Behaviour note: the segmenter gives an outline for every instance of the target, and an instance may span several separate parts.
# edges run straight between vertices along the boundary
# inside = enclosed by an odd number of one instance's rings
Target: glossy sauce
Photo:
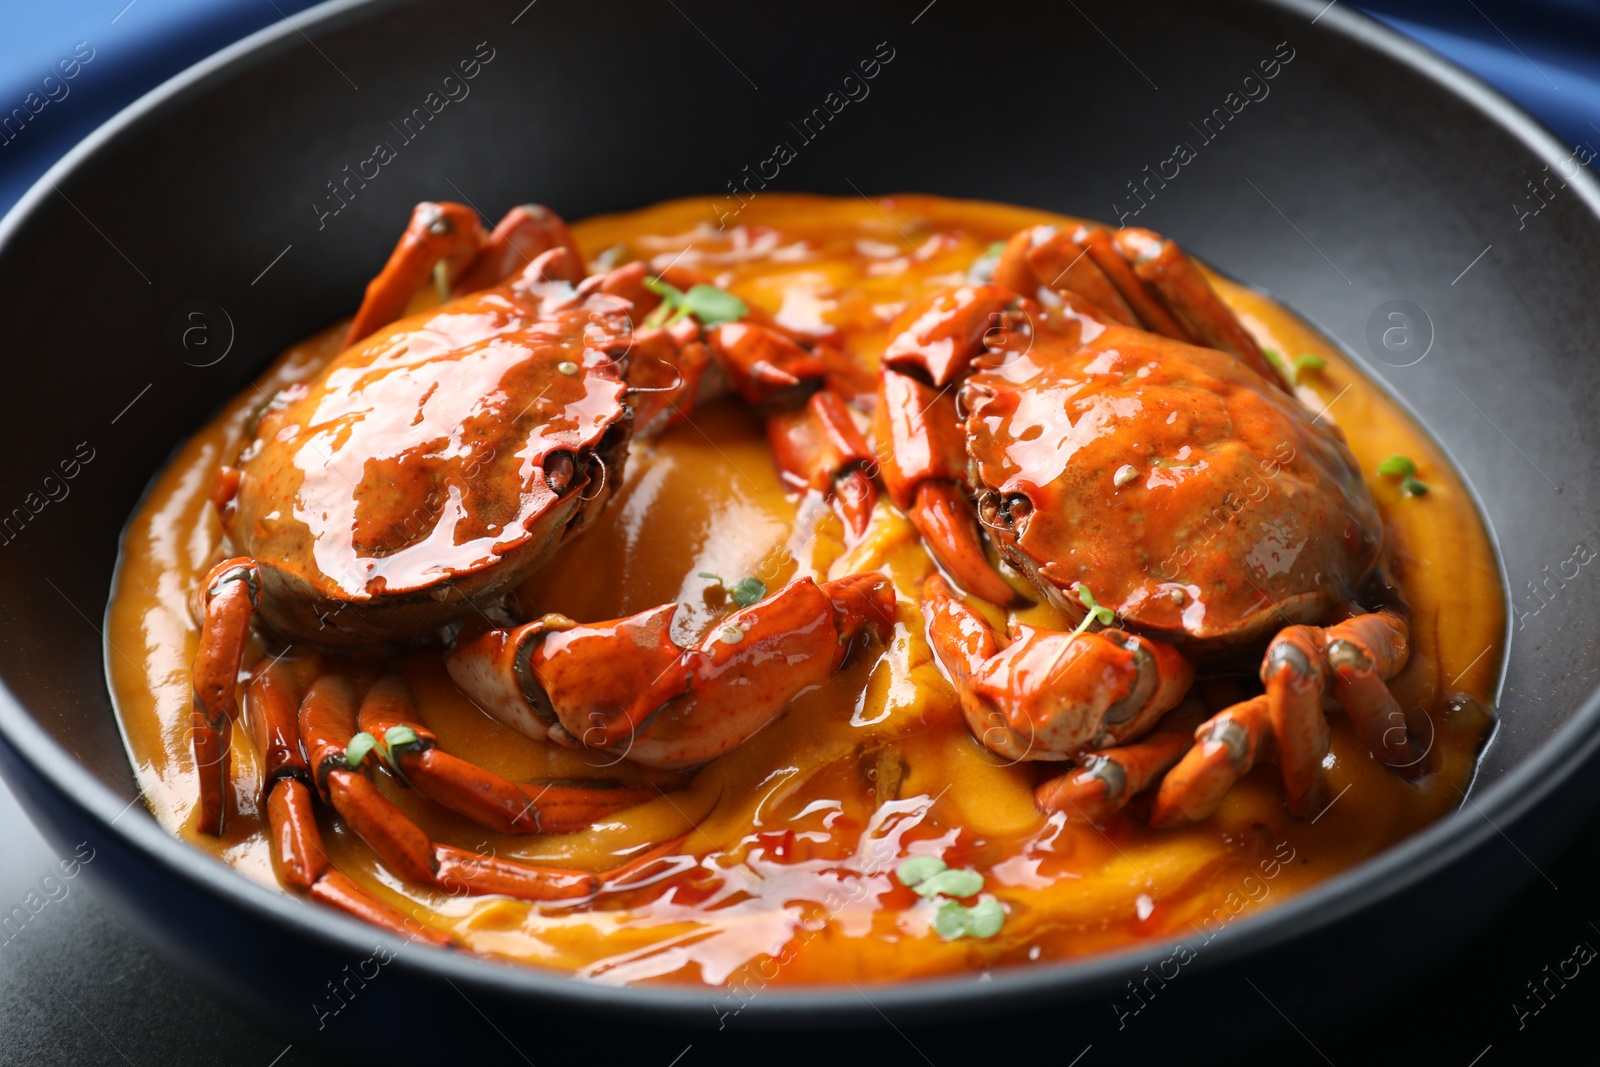
[[[1412,608],[1412,660],[1392,686],[1402,707],[1428,709],[1434,727],[1429,776],[1413,786],[1376,763],[1344,716],[1335,714],[1326,774],[1332,805],[1312,824],[1287,817],[1274,763],[1256,768],[1207,823],[1177,831],[1151,831],[1132,808],[1102,830],[1038,813],[1031,792],[1050,764],[1010,764],[973,741],[924,640],[915,591],[933,566],[904,517],[882,503],[866,539],[847,552],[831,511],[785,492],[769,457],[760,420],[734,400],[714,401],[661,440],[634,442],[623,486],[594,527],[518,591],[519,612],[601,620],[677,600],[680,642],[704,635],[734,608],[701,572],[768,583],[880,568],[897,584],[901,619],[892,641],[799,698],[777,724],[692,776],[643,771],[607,756],[533,742],[490,719],[454,690],[436,648],[397,661],[443,748],[513,779],[586,778],[656,782],[669,792],[582,833],[543,838],[493,835],[379,776],[380,788],[439,841],[510,857],[605,870],[671,840],[665,855],[639,865],[626,890],[581,906],[539,906],[502,898],[462,898],[399,881],[325,809],[320,814],[331,860],[345,873],[406,912],[479,952],[615,983],[667,982],[746,986],[817,982],[877,982],[1102,952],[1142,940],[1210,931],[1350,867],[1457,806],[1490,721],[1466,696],[1487,704],[1495,692],[1505,627],[1500,577],[1482,522],[1453,470],[1404,414],[1311,329],[1260,294],[1220,281],[1219,290],[1261,342],[1287,355],[1319,354],[1328,365],[1303,381],[1302,399],[1343,428],[1385,520],[1396,577]],[[988,246],[1027,225],[1068,221],[1029,209],[916,196],[869,201],[761,194],[741,211],[741,226],[718,232],[706,201],[684,201],[576,224],[572,232],[597,269],[638,258],[691,265],[796,331],[840,331],[844,347],[870,368],[883,348],[887,322],[914,297],[959,280]],[[195,782],[187,730],[195,633],[188,597],[221,549],[219,523],[206,500],[217,466],[235,457],[260,397],[251,390],[184,446],[158,478],[128,527],[108,618],[108,672],[126,742],[149,806],[164,826],[263,884],[277,885],[258,804],[260,775],[246,735],[235,731],[235,817],[221,840],[194,832]],[[1008,913],[997,937],[944,941],[931,929],[934,907],[894,881],[894,867],[909,853],[939,853],[951,866],[976,868]],[[340,327],[293,348],[257,384],[264,395],[309,376],[336,351]],[[1392,452],[1414,457],[1430,493],[1413,499],[1372,471]],[[1247,676],[1197,682],[1197,693],[1214,710],[1253,691]],[[330,661],[298,649],[285,659],[306,680]],[[1013,617],[1038,626],[1064,623],[1042,604]],[[339,669],[372,678],[385,664],[353,657]],[[252,640],[247,668],[264,654]]]

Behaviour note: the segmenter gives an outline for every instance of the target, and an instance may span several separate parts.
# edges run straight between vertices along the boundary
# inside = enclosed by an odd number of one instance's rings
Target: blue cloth
[[[314,0],[28,0],[8,4],[0,19],[0,210],[5,210],[62,154],[127,103],[198,60],[282,17],[294,17]],[[1600,149],[1600,1],[1586,0],[1380,0],[1362,8],[1479,75],[1533,112],[1570,144],[1587,143]]]
[[[45,170],[87,134],[134,99],[181,70],[262,27],[311,6],[314,0],[113,0],[13,0],[0,9],[0,212],[8,209]]]
[[[1595,0],[1476,0],[1472,1],[1387,0],[1363,7],[1366,12],[1471,71],[1532,112],[1572,147],[1583,143],[1600,152],[1600,3]]]

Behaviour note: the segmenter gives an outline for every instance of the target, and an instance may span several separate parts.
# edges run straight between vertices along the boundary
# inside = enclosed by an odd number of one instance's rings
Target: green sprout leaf
[[[681,303],[684,295],[683,291],[657,277],[648,275],[642,280],[645,287],[657,295],[662,297],[664,301],[676,308]]]
[[[1077,589],[1078,598],[1086,610],[1084,618],[1070,636],[1075,637],[1086,631],[1092,621],[1098,620],[1102,626],[1109,626],[1115,619],[1115,612],[1108,607],[1099,605],[1089,587],[1080,583]]]
[[[968,869],[945,869],[927,878],[914,887],[918,894],[930,899],[940,895],[953,898],[970,897],[980,892],[983,886],[983,876],[975,871]]]
[[[646,276],[643,283],[650,291],[662,297],[663,304],[645,320],[646,326],[671,325],[692,314],[704,325],[709,327],[740,319],[748,314],[748,308],[740,298],[726,291],[707,284],[697,284],[685,292],[655,276]]]
[[[997,899],[984,895],[970,909],[957,899],[979,895],[984,882],[983,876],[972,869],[952,869],[938,856],[914,856],[903,861],[896,870],[896,877],[903,884],[937,905],[934,917],[934,930],[947,941],[965,936],[988,938],[999,932],[1004,920],[1004,910]]]
[[[1268,347],[1263,347],[1262,351],[1268,360],[1286,380],[1291,380],[1292,371],[1283,358],[1276,350]]]
[[[1428,494],[1428,486],[1416,477],[1418,469],[1414,461],[1406,456],[1395,453],[1378,465],[1377,472],[1381,476],[1401,478],[1400,487],[1406,495],[1415,497]]]
[[[392,767],[397,767],[396,760],[407,747],[421,745],[421,738],[412,727],[400,723],[385,730],[383,752],[386,762]]]
[[[1393,454],[1377,466],[1377,474],[1385,476],[1412,477],[1416,475],[1418,470],[1413,460],[1406,456],[1398,454]]]
[[[954,940],[963,936],[968,932],[969,920],[969,909],[957,901],[947,899],[935,912],[934,928],[941,938],[948,940]]]
[[[747,577],[730,586],[718,575],[708,572],[699,572],[698,576],[713,582],[719,586],[742,608],[749,607],[766,598],[768,591],[766,584],[760,579],[753,577]]]
[[[979,938],[989,938],[995,936],[1002,927],[1005,916],[1003,907],[996,898],[987,896],[970,908],[954,900],[945,900],[935,913],[934,929],[944,940],[954,940],[964,936]]]
[[[697,284],[684,294],[680,306],[689,313],[694,315],[704,325],[708,327],[739,320],[748,315],[748,308],[740,298],[726,291],[710,285]]]
[[[1005,911],[997,898],[986,896],[967,909],[967,932],[969,936],[982,939],[993,937],[1001,930],[1005,917]]]
[[[352,769],[359,769],[367,756],[377,747],[378,743],[372,735],[364,731],[356,734],[352,737],[346,749],[345,758],[347,765]]]
[[[764,582],[757,578],[748,577],[741,580],[729,591],[733,600],[742,607],[749,607],[765,598],[767,594],[767,588]]]
[[[1318,372],[1326,368],[1326,360],[1313,354],[1305,353],[1295,358],[1289,379],[1292,384],[1297,386],[1303,374],[1309,372]]]
[[[1263,347],[1262,351],[1269,361],[1291,387],[1299,385],[1303,373],[1320,371],[1326,367],[1326,359],[1312,354],[1304,353],[1296,357],[1291,364],[1275,349]]]
[[[901,883],[908,887],[915,888],[930,878],[946,870],[947,866],[943,860],[936,856],[913,856],[902,862],[897,869],[896,876]]]

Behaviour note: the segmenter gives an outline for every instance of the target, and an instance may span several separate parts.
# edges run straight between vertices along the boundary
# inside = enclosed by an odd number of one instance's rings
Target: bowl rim
[[[732,987],[619,987],[579,979],[565,973],[458,953],[428,951],[357,920],[256,883],[171,834],[149,816],[119,821],[134,805],[85,769],[39,725],[0,678],[0,738],[88,821],[154,866],[206,894],[330,950],[361,956],[373,950],[374,938],[394,953],[398,968],[422,981],[452,983],[594,1011],[627,1007],[638,1021],[710,1026],[705,1006],[727,1005],[736,995]],[[1256,951],[1302,938],[1414,885],[1462,858],[1537,805],[1600,747],[1600,694],[1597,687],[1554,734],[1483,794],[1385,850],[1272,908],[1225,925],[1197,961],[1208,968]],[[954,1018],[1020,1005],[1052,994],[1073,997],[1110,990],[1127,976],[1167,958],[1184,939],[1173,937],[1088,957],[858,988],[855,984],[765,988],[738,1003],[737,1013],[754,1025],[850,1026],[886,1011]],[[133,101],[77,144],[32,185],[0,222],[0,258],[41,202],[74,172],[91,164],[100,148],[187,94],[204,92],[208,82],[271,56],[311,30],[327,30],[415,0],[331,0],[261,29],[182,71]],[[1301,16],[1437,84],[1514,138],[1535,158],[1557,167],[1568,156],[1567,146],[1522,108],[1483,81],[1362,12],[1321,0],[1243,0],[1251,6]],[[1568,180],[1569,189],[1600,218],[1600,182],[1585,171]],[[1513,644],[1508,618],[1507,662]]]

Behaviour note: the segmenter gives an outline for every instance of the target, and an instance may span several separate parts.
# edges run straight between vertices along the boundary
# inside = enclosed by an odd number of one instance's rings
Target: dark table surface
[[[1425,1063],[1488,1067],[1498,1064],[1594,1062],[1592,1005],[1600,994],[1600,967],[1587,966],[1600,948],[1600,817],[1595,817],[1557,860],[1536,866],[1503,834],[1504,863],[1528,866],[1530,886],[1514,907],[1486,931],[1464,934],[1458,949],[1396,1003],[1373,1003],[1352,988],[1349,1026],[1309,1034],[1267,1000],[1241,987],[1238,1016],[1212,1033],[1195,1035],[1194,1062]],[[0,915],[22,907],[28,921],[0,931],[0,1063],[83,1065],[241,1064],[250,1067],[289,1067],[332,1062],[268,1032],[216,1002],[150,951],[60,865],[74,857],[57,855],[35,832],[9,791],[0,783]],[[64,151],[126,103],[185,66],[260,27],[310,6],[305,0],[30,0],[0,9],[0,101],[24,98],[35,79],[82,41],[95,53],[51,115],[0,147],[0,210],[8,207]],[[1465,3],[1392,0],[1365,8],[1481,75],[1535,113],[1569,143],[1600,145],[1600,4],[1590,0],[1471,0]],[[886,1021],[883,1047],[891,1062],[941,1062],[937,1047],[917,1047],[915,1031],[891,1036]],[[659,1066],[719,1062],[716,1036],[710,1033],[687,1048],[663,1045]],[[501,1054],[541,1063],[536,1039],[528,1039]],[[1082,1067],[1107,1062],[1118,1050],[1108,1045],[1084,1051]],[[1066,1063],[1078,1048],[1068,1037],[1050,1058]]]

